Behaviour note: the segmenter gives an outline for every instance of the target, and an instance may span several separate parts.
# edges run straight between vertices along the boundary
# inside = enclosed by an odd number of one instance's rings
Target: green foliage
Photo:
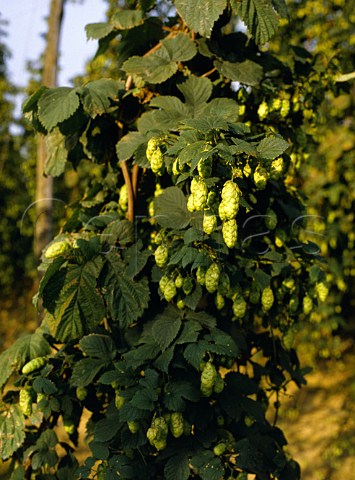
[[[300,479],[299,467],[287,454],[284,434],[268,419],[268,405],[277,406],[290,381],[303,386],[308,369],[301,367],[289,333],[303,326],[328,291],[327,277],[315,244],[307,238],[304,220],[306,212],[302,195],[291,183],[298,175],[292,158],[304,150],[306,113],[292,100],[306,80],[321,68],[309,52],[295,48],[288,64],[255,44],[267,42],[276,29],[277,11],[284,16],[284,2],[210,2],[210,15],[206,15],[206,1],[174,2],[177,11],[157,19],[153,2],[138,2],[140,8],[120,10],[105,24],[88,26],[88,36],[99,39],[99,53],[120,35],[114,79],[99,79],[74,88],[40,89],[23,106],[35,129],[46,134],[53,149],[47,169],[52,175],[87,162],[95,165],[83,198],[73,205],[60,233],[43,253],[43,276],[35,302],[41,299],[46,313],[41,327],[24,345],[17,343],[1,356],[4,412],[17,406],[24,390],[29,400],[19,420],[21,426],[19,438],[2,447],[3,457],[13,456],[13,468],[21,467],[34,478],[46,478],[49,470],[59,478],[91,478],[215,480],[253,474],[258,478]],[[86,426],[91,454],[79,469],[71,452],[78,439],[78,427],[85,408],[93,413]],[[64,463],[57,455],[55,430],[61,423],[70,439],[59,443],[67,452]],[[236,20],[232,13],[242,16],[255,42],[239,31],[230,33]],[[30,359],[46,357],[36,368],[22,368]],[[14,423],[5,422],[13,441]],[[308,68],[299,68],[300,55]],[[207,229],[205,218],[213,218]],[[308,91],[308,100],[317,102]]]

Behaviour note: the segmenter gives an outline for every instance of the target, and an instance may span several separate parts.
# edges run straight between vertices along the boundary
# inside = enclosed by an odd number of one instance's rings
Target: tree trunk
[[[35,258],[38,260],[43,249],[51,239],[52,235],[52,208],[53,186],[53,178],[44,176],[44,168],[47,157],[47,149],[44,135],[38,135],[37,156],[36,179],[36,220],[34,238],[34,250]],[[48,87],[52,87],[56,86],[59,43],[60,33],[63,16],[64,0],[51,0],[50,13],[48,21],[48,28],[47,41],[44,56],[44,60],[42,80],[42,84]]]

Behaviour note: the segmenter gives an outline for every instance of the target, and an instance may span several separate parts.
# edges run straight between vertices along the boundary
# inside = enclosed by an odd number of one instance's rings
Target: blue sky
[[[9,22],[5,29],[7,35],[5,42],[11,52],[11,57],[8,61],[8,69],[11,81],[17,86],[25,86],[29,77],[26,71],[26,65],[29,60],[37,60],[44,49],[44,41],[41,35],[45,34],[47,27],[45,19],[49,15],[50,0],[0,0],[0,18]],[[86,61],[94,55],[97,45],[97,41],[87,41],[84,28],[87,23],[99,22],[104,20],[107,3],[102,0],[85,0],[77,1],[66,0],[64,18],[61,36],[58,85],[70,85],[70,79],[83,72]]]

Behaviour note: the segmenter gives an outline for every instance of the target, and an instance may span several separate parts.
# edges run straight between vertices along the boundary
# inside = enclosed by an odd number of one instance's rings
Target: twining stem
[[[135,164],[132,169],[132,187],[134,200],[136,200],[137,196],[138,184],[139,166],[136,164]]]
[[[135,221],[134,220],[134,196],[131,179],[127,163],[127,161],[122,161],[121,164],[122,171],[125,183],[127,188],[128,200],[128,204],[127,219],[131,222]]]

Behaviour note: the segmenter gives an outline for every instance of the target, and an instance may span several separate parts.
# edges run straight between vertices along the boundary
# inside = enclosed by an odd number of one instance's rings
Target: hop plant
[[[235,246],[237,239],[238,232],[237,229],[237,224],[235,219],[231,219],[233,220],[228,220],[223,222],[222,229],[222,233],[224,241],[228,248],[232,248]]]
[[[285,118],[289,114],[290,108],[290,101],[287,99],[283,99],[281,103],[280,113],[281,117]]]
[[[204,366],[201,374],[201,378],[200,389],[203,396],[208,397],[213,393],[214,385],[215,381],[217,377],[217,372],[215,367],[212,362],[208,361]]]
[[[205,277],[205,285],[208,292],[211,293],[215,292],[217,290],[219,281],[220,274],[220,270],[218,264],[216,263],[212,263],[210,267],[207,269]]]
[[[186,277],[183,281],[183,282],[182,288],[185,295],[189,295],[192,291],[194,287],[194,282],[192,278],[190,277]]]
[[[168,251],[168,247],[164,244],[162,244],[158,246],[154,253],[155,261],[158,267],[162,267],[167,264],[169,254]]]
[[[120,390],[116,389],[115,392],[115,405],[118,410],[119,410],[124,406],[125,400],[125,399],[121,394]]]
[[[158,450],[162,450],[166,448],[167,442],[168,429],[168,425],[164,417],[157,417],[152,420],[151,426],[148,430],[146,435],[150,444]]]
[[[266,287],[262,292],[261,298],[261,302],[263,309],[265,312],[269,310],[270,310],[273,305],[274,301],[274,295],[272,290],[271,287]]]
[[[214,232],[217,226],[217,219],[216,215],[209,213],[211,212],[206,211],[204,212],[203,223],[203,231],[208,235],[209,235]]]
[[[139,425],[138,421],[134,420],[130,421],[128,421],[127,424],[129,431],[133,434],[137,433],[139,429]]]
[[[265,168],[260,165],[258,165],[254,172],[253,179],[257,189],[261,190],[265,188],[267,183],[268,178],[268,174]]]
[[[176,288],[182,288],[184,281],[184,279],[182,275],[181,274],[177,274],[179,275],[175,278],[175,284]]]

